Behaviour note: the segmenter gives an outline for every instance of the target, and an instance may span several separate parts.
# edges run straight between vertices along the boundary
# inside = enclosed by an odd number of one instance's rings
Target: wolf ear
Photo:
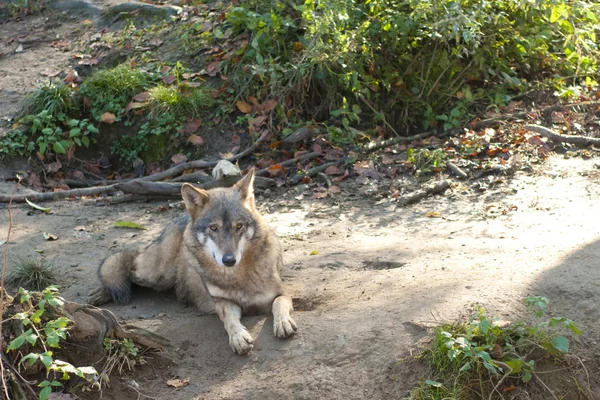
[[[209,196],[206,190],[195,188],[192,184],[185,183],[181,189],[181,193],[187,209],[190,215],[193,216],[196,211],[201,210],[208,201]]]
[[[241,195],[241,199],[245,201],[252,202],[253,204],[254,198],[254,182],[255,168],[253,167],[241,180],[236,183],[234,187],[239,190]]]

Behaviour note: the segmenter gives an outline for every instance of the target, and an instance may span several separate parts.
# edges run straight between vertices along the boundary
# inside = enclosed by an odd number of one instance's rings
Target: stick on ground
[[[549,139],[555,143],[568,143],[584,147],[590,145],[600,145],[600,138],[595,138],[580,136],[569,136],[561,135],[548,128],[538,125],[525,125],[524,128],[529,131],[536,133]]]
[[[444,192],[449,186],[449,181],[445,180],[442,180],[429,185],[428,185],[421,189],[419,189],[406,195],[398,197],[398,204],[401,206],[406,205],[417,202],[426,197],[435,194]]]

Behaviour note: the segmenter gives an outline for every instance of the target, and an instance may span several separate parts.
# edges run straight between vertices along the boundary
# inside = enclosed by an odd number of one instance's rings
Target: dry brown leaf
[[[162,78],[162,81],[167,84],[171,84],[175,82],[176,81],[176,77],[173,75],[169,75]]]
[[[149,98],[150,94],[150,93],[146,91],[144,92],[139,93],[133,97],[133,100],[137,102],[144,102]]]
[[[149,41],[150,45],[159,47],[163,42],[161,39],[158,38],[154,38]]]
[[[116,117],[113,113],[107,112],[103,113],[100,118],[102,122],[109,124],[113,124],[116,118]]]
[[[240,100],[236,102],[236,106],[240,112],[244,113],[248,113],[250,112],[252,108],[251,107],[247,102]]]
[[[177,153],[179,154],[176,154],[171,158],[172,162],[176,164],[180,164],[187,161],[188,159],[189,158],[185,155],[181,153]]]
[[[312,199],[322,199],[326,198],[329,194],[328,192],[318,192],[313,194]]]
[[[198,130],[202,123],[203,122],[199,119],[194,119],[192,120],[187,122],[184,126],[184,133],[188,134],[192,134]]]
[[[341,193],[341,190],[339,186],[334,185],[329,188],[329,192],[334,193]]]
[[[192,144],[195,145],[202,145],[204,142],[203,138],[200,136],[193,134],[195,135],[191,135],[188,139],[187,142]]]
[[[179,388],[189,385],[189,382],[190,378],[187,378],[183,379],[175,379],[169,380],[167,381],[167,385],[172,387]]]
[[[341,173],[340,168],[334,165],[329,167],[324,171],[325,175],[337,175]]]

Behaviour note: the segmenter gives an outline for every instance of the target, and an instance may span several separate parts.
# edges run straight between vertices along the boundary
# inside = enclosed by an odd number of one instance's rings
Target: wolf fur
[[[180,301],[196,306],[203,313],[217,313],[229,335],[229,341],[233,350],[240,354],[247,354],[253,347],[253,339],[239,320],[243,314],[261,314],[272,310],[274,335],[279,338],[285,338],[294,334],[298,327],[290,315],[293,308],[291,298],[285,294],[280,274],[283,266],[282,250],[278,239],[257,211],[253,192],[254,170],[252,170],[232,188],[204,190],[185,184],[182,188],[182,194],[188,214],[178,218],[165,228],[160,237],[146,248],[118,253],[109,257],[103,262],[98,271],[101,286],[91,291],[87,300],[95,306],[111,301],[124,304],[131,300],[131,284],[152,288],[160,292],[174,287]]]

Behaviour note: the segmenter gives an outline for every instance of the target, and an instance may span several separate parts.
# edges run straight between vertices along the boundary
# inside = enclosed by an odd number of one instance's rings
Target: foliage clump
[[[45,288],[57,283],[56,279],[56,275],[53,263],[43,258],[31,256],[33,257],[21,258],[16,261],[14,266],[7,275],[7,283],[17,287],[22,287],[26,289],[40,291]]]
[[[90,112],[94,119],[101,121],[102,114],[109,113],[114,114],[116,122],[121,119],[127,105],[133,96],[145,88],[149,79],[147,74],[141,70],[132,67],[126,64],[122,64],[114,68],[102,70],[95,73],[83,82],[79,90],[79,94],[84,98],[84,103],[88,98],[89,104]]]
[[[561,317],[554,317],[534,323],[529,323],[522,321],[510,324],[500,324],[488,317],[483,308],[479,306],[477,312],[467,322],[443,325],[435,329],[433,341],[420,357],[430,368],[430,375],[428,379],[411,392],[409,399],[415,400],[428,399],[461,399],[487,398],[504,383],[507,387],[529,382],[536,375],[536,359],[546,358],[558,359],[569,352],[569,340],[564,336],[559,334],[561,329],[577,334],[581,333],[574,321]],[[547,303],[547,299],[543,297],[526,297],[525,302],[538,318],[544,316]]]

